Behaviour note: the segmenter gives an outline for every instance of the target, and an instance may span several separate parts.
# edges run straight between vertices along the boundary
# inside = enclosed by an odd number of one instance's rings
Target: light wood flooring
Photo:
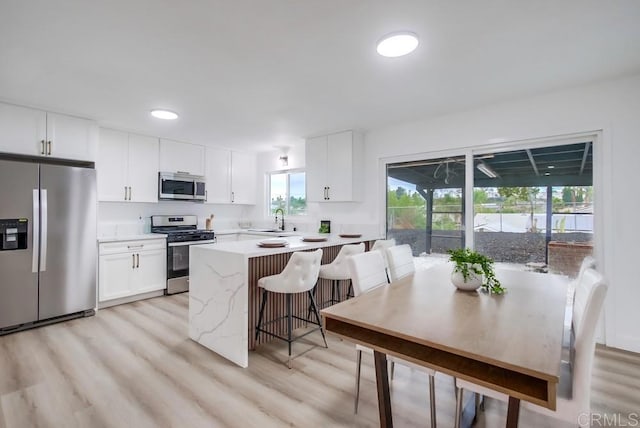
[[[286,344],[278,342],[261,346],[250,354],[249,369],[242,369],[188,339],[187,332],[187,295],[183,294],[126,304],[99,311],[96,316],[0,337],[0,428],[51,427],[342,427],[378,427],[375,379],[371,356],[364,356],[359,414],[353,415],[355,352],[353,345],[329,336],[329,349],[322,348],[319,333],[308,336],[309,340],[295,343],[293,367],[290,371],[282,362],[286,359]],[[640,355],[598,348],[593,375],[592,411],[621,414],[640,413]],[[392,385],[392,401],[395,427],[429,426],[428,387],[426,375],[398,366]],[[436,378],[438,425],[445,428],[453,425],[454,396],[451,378],[440,376]],[[506,404],[489,400],[477,424],[479,428],[504,426]],[[520,427],[563,427],[556,421],[522,410]]]

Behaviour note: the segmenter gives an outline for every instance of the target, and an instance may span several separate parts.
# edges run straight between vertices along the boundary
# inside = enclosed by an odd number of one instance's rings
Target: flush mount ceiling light
[[[151,111],[151,115],[156,118],[167,120],[174,120],[178,118],[178,114],[174,112],[168,110],[160,109],[155,109]]]
[[[377,45],[377,52],[384,57],[398,57],[406,55],[415,50],[419,44],[418,37],[414,32],[402,31],[388,34],[381,38]]]

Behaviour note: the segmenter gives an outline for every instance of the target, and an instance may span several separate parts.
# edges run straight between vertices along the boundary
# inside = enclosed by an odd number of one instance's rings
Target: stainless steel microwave
[[[158,196],[160,200],[179,200],[206,201],[205,177],[193,175],[187,173],[179,172],[172,173],[170,172],[159,172]]]

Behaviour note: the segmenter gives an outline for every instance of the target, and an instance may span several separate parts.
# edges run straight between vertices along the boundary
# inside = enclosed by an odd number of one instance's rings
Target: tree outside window
[[[274,173],[270,174],[269,209],[269,214],[274,214],[277,209],[282,209],[288,215],[302,215],[306,214],[306,191],[305,172],[296,171],[298,172],[290,172]]]

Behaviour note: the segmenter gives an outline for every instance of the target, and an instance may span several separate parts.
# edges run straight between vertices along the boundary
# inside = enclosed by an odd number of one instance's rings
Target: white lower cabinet
[[[102,302],[160,290],[166,288],[166,241],[162,239],[150,239],[152,240],[129,241],[102,243],[99,246],[99,301]]]

